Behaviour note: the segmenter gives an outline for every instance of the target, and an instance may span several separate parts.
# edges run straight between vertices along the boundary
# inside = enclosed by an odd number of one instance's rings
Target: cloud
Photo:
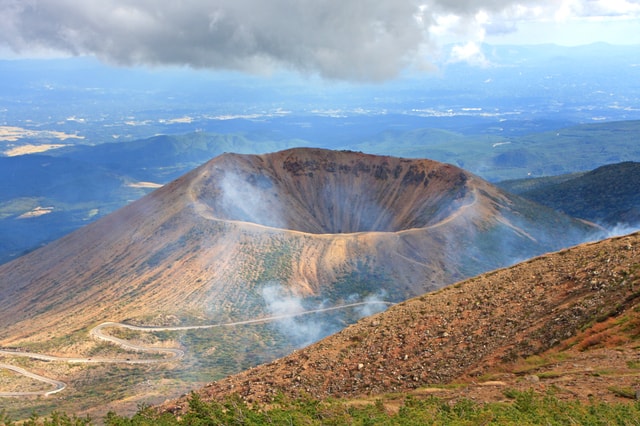
[[[80,2],[73,0],[0,0],[2,22],[9,23],[9,31],[3,30],[0,40],[17,51],[35,48],[53,49],[76,55],[93,55],[112,63],[124,65],[186,65],[197,68],[232,69],[254,72],[264,72],[282,66],[309,73],[318,73],[327,78],[358,80],[377,80],[393,77],[422,43],[422,30],[414,15],[418,8],[413,0],[384,0],[373,2],[358,0],[335,1],[331,0],[186,0],[178,2],[167,0],[112,0]]]
[[[452,48],[449,62],[455,63],[456,62],[466,62],[477,66],[484,67],[490,66],[490,61],[486,58],[479,45],[474,42],[469,42],[463,45],[456,45]]]
[[[556,19],[561,20],[580,18],[635,17],[640,16],[640,2],[637,0],[591,0],[587,1],[571,0],[565,0],[554,16]]]
[[[445,30],[458,34],[469,32],[467,42],[479,42],[488,27],[515,30],[519,19],[539,19],[550,16],[555,18],[640,15],[640,6],[637,0],[595,0],[589,1],[563,0],[514,1],[510,0],[342,0],[181,0],[106,0],[94,1],[58,0],[0,0],[0,17],[3,23],[0,46],[18,52],[55,51],[73,55],[94,55],[109,63],[124,65],[173,65],[197,68],[241,70],[256,73],[268,73],[281,67],[333,79],[376,81],[394,77],[405,67],[423,65],[442,31],[442,22],[456,23]]]

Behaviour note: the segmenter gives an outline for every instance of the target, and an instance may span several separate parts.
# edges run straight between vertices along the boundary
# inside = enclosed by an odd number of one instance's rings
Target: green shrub
[[[387,412],[383,399],[363,406],[355,406],[340,400],[328,400],[322,401],[310,398],[291,400],[279,395],[269,408],[249,404],[238,396],[232,396],[221,402],[205,402],[196,393],[190,396],[186,412],[177,417],[169,413],[159,413],[149,406],[141,406],[133,417],[123,417],[111,412],[103,419],[106,426],[152,426],[184,425],[195,426],[222,425],[406,425],[464,425],[487,424],[536,425],[540,424],[557,425],[571,424],[590,425],[629,425],[640,424],[640,402],[621,404],[598,402],[583,403],[578,401],[565,401],[558,399],[552,392],[541,396],[532,390],[523,392],[514,390],[504,391],[514,401],[485,404],[466,399],[450,402],[432,396],[422,399],[408,395],[397,412]],[[33,416],[23,424],[29,426],[82,426],[91,424],[91,420],[55,413],[48,420]],[[4,413],[0,411],[0,424],[14,426]]]

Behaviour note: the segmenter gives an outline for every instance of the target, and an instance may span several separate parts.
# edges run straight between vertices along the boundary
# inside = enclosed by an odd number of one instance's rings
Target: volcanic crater
[[[464,205],[471,203],[476,199],[468,184],[469,174],[453,166],[429,160],[416,160],[368,155],[355,152],[342,152],[308,149],[295,149],[267,156],[246,156],[225,154],[224,169],[214,166],[212,171],[219,177],[212,180],[208,172],[202,173],[195,185],[194,199],[205,204],[211,216],[221,220],[247,222],[269,227],[280,228],[314,234],[333,234],[371,232],[396,232],[435,225]]]

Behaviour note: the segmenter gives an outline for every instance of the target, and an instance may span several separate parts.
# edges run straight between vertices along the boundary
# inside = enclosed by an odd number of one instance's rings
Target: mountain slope
[[[543,376],[553,380],[557,394],[587,399],[594,396],[612,398],[617,394],[606,386],[622,389],[638,387],[637,350],[640,326],[640,234],[636,234],[579,246],[533,259],[509,268],[491,272],[399,304],[382,313],[366,318],[338,333],[286,357],[211,384],[199,392],[203,399],[219,399],[231,394],[238,394],[247,401],[269,402],[279,393],[294,398],[309,396],[315,398],[338,397],[342,398],[373,397],[392,392],[412,392],[419,388],[456,382],[466,383],[467,388],[452,388],[443,394],[460,397],[491,394],[500,398],[500,391],[491,390],[507,385],[494,379],[509,381],[514,387],[544,391]],[[164,408],[179,413],[185,401],[164,404]],[[526,380],[518,379],[516,374],[540,374]],[[535,354],[542,355],[535,360],[528,358]],[[527,358],[531,360],[528,365],[521,361]]]
[[[546,179],[542,181],[538,179],[506,182],[500,183],[501,187],[541,204],[548,206],[572,216],[609,226],[623,225],[632,226],[640,223],[640,194],[638,190],[640,186],[640,163],[634,162],[624,162],[600,167],[589,172]]]
[[[0,174],[5,178],[0,195],[11,198],[0,203],[0,231],[6,236],[0,243],[0,262],[8,261],[66,234],[140,197],[152,187],[169,182],[222,152],[261,153],[310,144],[306,140],[285,138],[286,130],[272,132],[243,130],[245,123],[237,128],[227,128],[227,134],[202,132],[179,135],[161,135],[150,138],[124,142],[71,146],[47,151],[47,155],[29,155],[4,159]],[[593,168],[602,165],[604,161],[640,160],[635,137],[639,121],[627,121],[584,125],[524,136],[505,135],[501,128],[495,135],[470,135],[435,129],[387,130],[375,136],[353,135],[344,127],[340,128],[340,138],[336,137],[334,129],[310,139],[328,146],[337,146],[385,155],[389,154],[417,158],[429,158],[458,165],[490,181],[530,175],[546,175]],[[54,208],[55,214],[18,222],[11,217],[31,212],[37,205]],[[43,170],[40,166],[28,169],[18,165],[40,161],[52,164],[67,164],[64,171],[52,166],[42,180],[37,178]],[[361,117],[357,123],[351,121],[349,128],[369,129],[366,133],[386,126],[379,123],[372,127],[370,122]],[[36,199],[26,195],[33,189],[29,184],[37,181],[41,194],[47,195]],[[334,125],[317,118],[313,127],[330,129]],[[68,200],[68,194],[90,194],[81,200]],[[415,116],[410,128],[426,125]],[[463,125],[468,117],[457,125],[449,124],[453,129]],[[388,117],[384,120],[390,127],[392,119]]]

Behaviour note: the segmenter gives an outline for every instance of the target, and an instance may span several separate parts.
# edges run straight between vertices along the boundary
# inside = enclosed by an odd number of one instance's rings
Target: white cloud
[[[482,67],[487,67],[491,65],[483,53],[479,45],[474,42],[469,42],[463,45],[456,45],[452,48],[449,61],[453,63],[460,62],[465,62]]]
[[[0,42],[17,51],[46,48],[74,54],[91,54],[113,63],[127,65],[187,65],[198,68],[233,69],[255,72],[267,72],[274,67],[283,66],[304,72],[317,73],[330,78],[376,80],[392,77],[409,62],[424,40],[421,26],[415,16],[419,6],[412,0],[385,0],[379,1],[349,0],[338,2],[327,0],[186,0],[178,2],[170,0],[112,0],[79,2],[68,0],[26,1],[0,0],[0,19],[11,24],[0,35]]]
[[[640,2],[636,0],[392,0],[193,0],[48,0],[0,0],[0,18],[4,24],[0,36],[0,51],[10,50],[27,54],[55,51],[75,55],[94,55],[108,62],[123,65],[173,65],[215,69],[231,69],[261,73],[282,67],[334,79],[375,81],[391,78],[408,66],[422,66],[429,60],[424,56],[438,45],[455,39],[463,46],[458,54],[465,54],[469,42],[479,43],[487,37],[518,32],[523,24],[534,22],[556,22],[580,19],[640,18]]]
[[[564,19],[581,18],[597,18],[601,19],[615,17],[623,17],[627,18],[640,16],[640,3],[636,0],[588,0],[590,1],[565,0],[563,3],[563,9],[564,15],[559,16]]]

